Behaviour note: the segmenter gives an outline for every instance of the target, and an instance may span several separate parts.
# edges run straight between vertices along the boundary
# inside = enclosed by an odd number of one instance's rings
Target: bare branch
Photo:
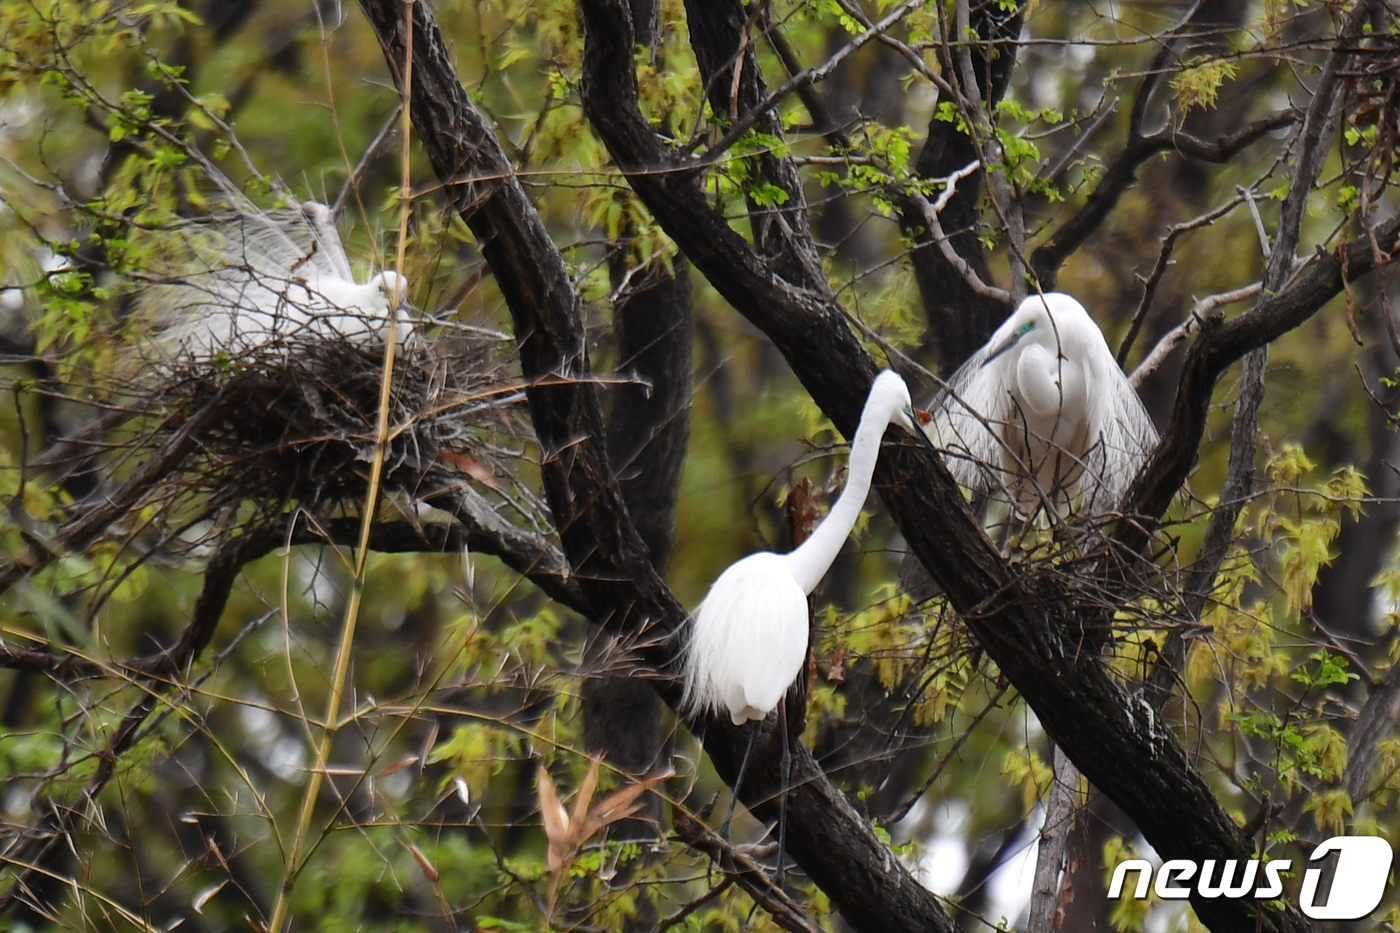
[[[1177,241],[1184,233],[1207,226],[1227,213],[1240,203],[1240,198],[1236,198],[1217,208],[1188,221],[1172,226],[1164,238],[1153,268],[1144,283],[1144,291],[1138,307],[1131,320],[1129,328],[1116,355],[1116,359],[1120,367],[1125,367],[1128,354],[1150,310],[1157,287],[1170,263],[1170,259]]]
[[[1061,900],[1062,883],[1061,874],[1074,813],[1074,801],[1078,791],[1079,772],[1057,745],[1053,754],[1053,777],[1045,809],[1045,816],[1038,845],[1036,866],[1033,882],[1027,933],[1052,933],[1059,928],[1063,919]]]
[[[806,69],[786,81],[755,106],[748,109],[734,121],[723,137],[713,146],[707,149],[700,164],[711,165],[747,132],[759,118],[773,109],[777,104],[802,88],[825,80],[848,58],[871,40],[876,38],[923,4],[925,0],[907,0],[879,21],[854,38],[819,66]]]
[[[974,161],[952,173],[944,180],[946,187],[935,203],[930,204],[924,196],[916,192],[910,194],[910,199],[921,211],[930,234],[947,263],[960,274],[974,293],[989,300],[1008,305],[1013,301],[1010,292],[984,283],[967,261],[957,253],[943,230],[938,215],[955,192],[957,182],[981,169],[980,162]]]
[[[778,926],[793,933],[821,933],[822,929],[803,909],[769,879],[767,873],[744,852],[734,847],[678,806],[672,808],[673,824],[678,836],[689,846],[710,856],[729,879],[745,890],[773,919]]]
[[[96,766],[80,793],[71,804],[57,808],[45,834],[34,841],[27,856],[13,851],[0,853],[0,862],[28,866],[16,873],[10,886],[0,898],[0,916],[9,910],[34,884],[39,877],[49,872],[53,860],[69,842],[69,837],[80,820],[89,818],[99,795],[117,771],[119,761],[138,739],[143,722],[159,705],[166,690],[174,686],[177,681],[167,680],[183,673],[208,643],[222,614],[241,568],[259,548],[263,537],[255,534],[233,539],[222,547],[211,561],[191,618],[177,644],[151,660],[143,677],[155,681],[127,711],[99,754],[95,755]]]
[[[1031,267],[1045,290],[1053,287],[1060,266],[1089,239],[1116,205],[1119,199],[1136,181],[1136,174],[1141,165],[1158,153],[1174,151],[1209,162],[1224,162],[1270,133],[1296,122],[1299,114],[1292,110],[1283,110],[1254,121],[1234,133],[1209,142],[1169,129],[1142,138],[1132,139],[1109,165],[1083,206],[1059,227],[1030,257]]]
[[[1191,313],[1186,320],[1163,336],[1129,377],[1129,382],[1135,390],[1159,367],[1177,346],[1197,331],[1204,320],[1218,318],[1220,307],[1256,296],[1261,290],[1258,282],[1231,291],[1217,294],[1195,302]]]
[[[1355,241],[1331,253],[1320,252],[1297,273],[1286,289],[1273,296],[1266,295],[1252,310],[1225,323],[1203,320],[1202,335],[1190,349],[1179,385],[1171,422],[1150,462],[1142,469],[1127,496],[1128,512],[1151,519],[1164,513],[1194,464],[1216,380],[1225,369],[1253,349],[1270,342],[1300,325],[1343,289],[1344,281],[1353,281],[1377,268],[1374,252],[1368,240]],[[1400,218],[1392,218],[1376,228],[1377,239],[1391,262],[1400,234]],[[1136,552],[1145,544],[1147,524],[1123,525],[1115,533],[1115,538]]]

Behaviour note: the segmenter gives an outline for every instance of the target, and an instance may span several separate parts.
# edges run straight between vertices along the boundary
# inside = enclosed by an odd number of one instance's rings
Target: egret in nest
[[[934,437],[954,478],[963,486],[981,494],[1005,489],[1017,513],[1029,519],[1047,504],[1062,518],[1074,511],[1101,512],[1118,508],[1131,482],[1159,439],[1151,418],[1111,352],[1099,327],[1079,302],[1063,293],[1029,295],[982,347],[951,376],[947,389],[932,402]]]
[[[234,357],[268,347],[339,338],[360,345],[384,341],[391,316],[396,316],[396,340],[402,342],[412,334],[407,297],[408,281],[396,271],[379,271],[364,284],[357,283],[328,206],[310,200],[295,208],[263,211],[240,198],[234,211],[186,223],[178,228],[177,255],[167,260],[171,270],[165,282],[146,288],[142,299],[159,333],[159,346],[167,353],[205,359],[224,354]]]
[[[881,371],[870,390],[849,454],[847,484],[827,516],[798,548],[783,555],[760,551],[735,562],[719,575],[695,614],[682,660],[684,687],[682,709],[692,718],[711,713],[726,713],[737,727],[752,723],[721,833],[727,835],[742,780],[762,721],[776,709],[782,744],[781,785],[784,795],[791,777],[785,695],[804,669],[809,633],[808,597],[826,573],[855,524],[868,492],[886,426],[896,423],[933,448],[919,426],[907,386],[898,373]],[[785,837],[785,809],[780,808],[777,875],[781,883]]]

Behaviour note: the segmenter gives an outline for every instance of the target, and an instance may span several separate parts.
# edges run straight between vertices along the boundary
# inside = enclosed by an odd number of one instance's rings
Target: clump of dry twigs
[[[273,342],[232,360],[180,360],[143,401],[157,413],[147,441],[156,445],[194,422],[197,447],[179,472],[187,488],[225,501],[254,500],[316,509],[364,500],[383,373],[383,346],[332,336]],[[413,495],[449,476],[466,475],[489,486],[508,475],[494,463],[507,449],[502,444],[528,437],[528,422],[516,413],[523,394],[506,369],[499,341],[478,336],[429,341],[415,336],[398,349],[393,376],[383,489]]]
[[[28,467],[61,475],[81,470],[106,476],[99,489],[70,506],[46,549],[84,547],[100,539],[143,537],[141,552],[174,556],[222,535],[231,521],[246,528],[269,527],[290,511],[325,517],[362,506],[367,494],[383,375],[384,344],[330,334],[286,336],[234,355],[164,357],[104,386],[98,410],[106,412]],[[506,336],[480,329],[448,324],[441,334],[426,335],[421,327],[396,350],[381,491],[423,501],[466,482],[489,490],[533,523],[546,522],[543,509],[513,477],[520,471],[504,462],[519,456],[531,437],[521,384],[509,368]]]

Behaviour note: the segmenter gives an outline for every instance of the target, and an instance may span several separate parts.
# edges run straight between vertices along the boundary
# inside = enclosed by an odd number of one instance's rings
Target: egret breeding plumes
[[[850,451],[846,486],[828,515],[799,547],[785,555],[759,551],[732,564],[717,578],[695,614],[682,660],[684,683],[683,708],[690,716],[726,712],[735,725],[754,722],[723,827],[727,830],[759,724],[776,708],[779,714],[783,745],[782,787],[787,788],[789,765],[784,695],[802,671],[808,645],[809,613],[807,598],[826,573],[855,524],[868,492],[886,426],[896,423],[933,447],[918,425],[907,386],[898,373],[881,371],[870,390]],[[780,824],[779,874],[784,831]]]
[[[427,490],[459,489],[470,476],[514,505],[521,499],[500,482],[513,472],[496,464],[522,432],[518,377],[510,377],[511,338],[458,320],[435,321],[434,340],[413,339],[418,322],[409,320],[406,279],[398,272],[372,270],[357,282],[329,206],[280,198],[286,206],[264,211],[210,162],[200,161],[209,189],[198,191],[198,201],[213,206],[200,217],[132,225],[128,269],[138,292],[128,327],[140,337],[112,361],[109,382],[151,452],[175,443],[191,450],[164,481],[157,500],[177,515],[192,498],[210,515],[229,504],[247,503],[276,514],[295,501],[301,514],[325,516],[366,498],[382,405],[394,429],[385,440],[379,489],[418,498]],[[384,365],[391,326],[396,341],[391,393],[385,394]]]
[[[262,211],[248,204],[231,213],[189,222],[178,230],[176,255],[167,259],[170,281],[146,288],[142,298],[159,332],[159,343],[166,352],[199,358],[246,353],[276,344],[340,338],[359,345],[384,340],[391,316],[396,316],[396,341],[405,341],[413,330],[407,312],[407,281],[397,271],[381,271],[362,284],[356,282],[329,208],[311,200],[293,209]]]
[[[1063,293],[1028,296],[979,351],[954,372],[948,387],[932,404],[934,437],[954,478],[963,486],[983,493],[1006,489],[1020,515],[1032,516],[1048,501],[1061,517],[1077,508],[1099,513],[1117,508],[1136,473],[1157,442],[1158,435],[1146,409],[1113,356],[1098,326],[1079,302]]]

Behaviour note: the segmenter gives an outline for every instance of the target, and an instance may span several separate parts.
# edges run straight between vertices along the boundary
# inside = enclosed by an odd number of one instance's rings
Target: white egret
[[[888,425],[895,422],[933,448],[918,425],[907,386],[898,373],[881,371],[870,390],[850,451],[846,486],[827,516],[798,548],[783,555],[760,551],[737,561],[722,572],[695,613],[682,661],[684,688],[682,707],[690,716],[726,711],[735,725],[753,724],[721,833],[726,834],[760,723],[776,708],[782,740],[781,783],[785,793],[789,778],[790,762],[784,697],[802,671],[808,646],[809,612],[807,597],[823,578],[855,524],[868,493],[882,437]],[[780,811],[778,876],[781,877],[786,814]]]
[[[184,254],[171,262],[171,283],[147,288],[144,299],[161,331],[160,343],[168,350],[201,358],[258,349],[278,341],[341,338],[360,344],[384,340],[390,313],[397,314],[396,340],[405,341],[412,330],[407,310],[407,281],[397,271],[378,272],[365,285],[356,282],[328,206],[310,200],[297,208],[263,212],[248,204],[232,214],[193,222],[180,229]]]
[[[982,348],[961,366],[949,380],[950,388],[933,401],[933,435],[953,476],[963,486],[980,492],[1008,489],[1014,506],[1024,516],[1033,516],[1047,500],[1062,517],[1075,507],[1094,512],[1117,508],[1135,475],[1159,439],[1148,413],[1113,356],[1098,326],[1079,302],[1063,293],[1028,296]]]

